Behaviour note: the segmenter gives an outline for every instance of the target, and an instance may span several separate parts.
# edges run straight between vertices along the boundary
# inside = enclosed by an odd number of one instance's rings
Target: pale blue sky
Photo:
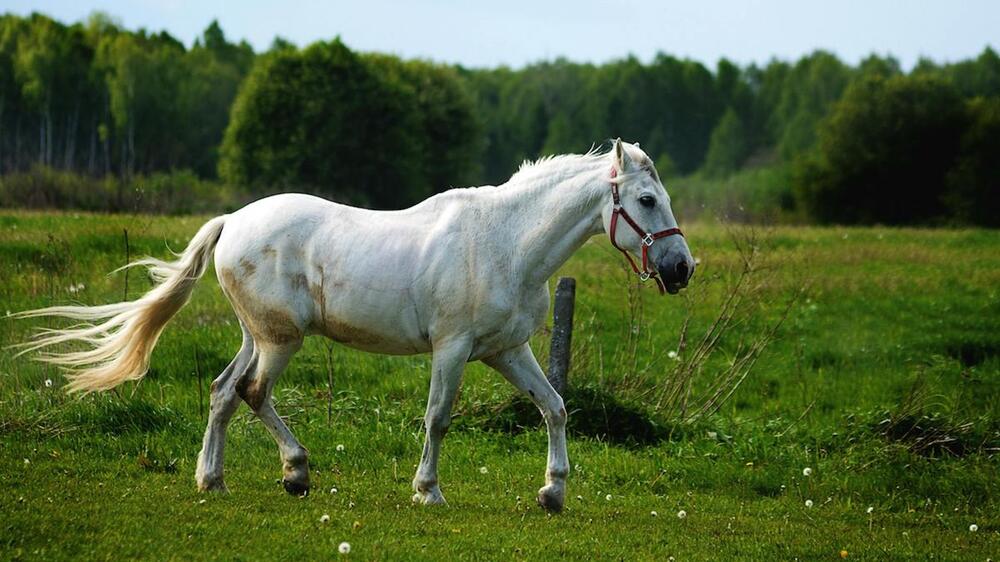
[[[339,35],[352,49],[385,52],[477,67],[505,64],[517,67],[531,62],[563,56],[576,61],[600,62],[633,54],[647,61],[659,51],[699,60],[711,65],[724,56],[740,63],[765,62],[771,58],[794,59],[817,48],[829,49],[851,64],[872,52],[895,55],[907,69],[922,55],[942,62],[976,56],[987,45],[1000,46],[1000,0],[828,0],[824,2],[803,0],[600,1],[596,0],[391,1],[385,0],[267,2],[259,0],[5,0],[0,10],[23,14],[40,11],[64,21],[83,20],[93,9],[108,12],[129,28],[165,29],[188,45],[216,17],[230,39],[246,39],[258,50],[266,49],[277,34],[300,45]]]

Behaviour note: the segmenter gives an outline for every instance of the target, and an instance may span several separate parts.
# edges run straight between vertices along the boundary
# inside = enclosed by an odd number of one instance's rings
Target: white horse
[[[73,340],[87,344],[85,351],[45,354],[40,358],[68,368],[69,390],[88,392],[104,390],[145,375],[152,350],[165,324],[185,304],[213,254],[217,277],[238,318],[243,335],[242,348],[212,384],[210,413],[195,477],[200,490],[223,490],[223,449],[227,425],[242,399],[251,407],[276,440],[283,464],[284,486],[290,494],[305,494],[309,488],[307,453],[275,411],[271,397],[273,385],[307,335],[319,333],[356,349],[389,354],[432,353],[432,371],[425,420],[425,443],[414,481],[414,501],[429,504],[445,503],[436,477],[439,453],[465,363],[479,359],[531,398],[544,416],[549,434],[546,485],[539,490],[538,503],[549,512],[562,509],[569,466],[565,436],[567,414],[561,397],[552,389],[528,345],[529,336],[545,322],[549,298],[547,280],[587,239],[605,230],[611,234],[613,245],[642,257],[642,277],[659,275],[671,293],[686,285],[694,270],[694,261],[672,213],[669,198],[648,156],[636,146],[617,140],[611,153],[557,156],[524,165],[505,185],[449,190],[406,210],[382,212],[349,207],[299,193],[264,198],[228,215],[216,217],[202,226],[177,261],[170,263],[148,258],[136,263],[148,266],[158,285],[138,300],[94,307],[62,306],[21,313],[20,317],[57,316],[96,323],[40,333],[22,353]],[[619,215],[634,228],[615,232]]]

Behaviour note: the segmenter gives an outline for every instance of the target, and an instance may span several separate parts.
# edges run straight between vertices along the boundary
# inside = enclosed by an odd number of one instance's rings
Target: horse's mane
[[[569,164],[596,162],[603,160],[609,152],[596,146],[584,154],[567,154],[543,156],[533,161],[525,159],[517,171],[511,177],[508,183],[519,183],[543,175],[557,181],[561,179],[566,175],[577,172],[578,168]]]
[[[611,149],[604,149],[598,146],[594,146],[587,152],[583,154],[567,154],[543,156],[533,161],[525,159],[516,173],[508,180],[508,184],[522,183],[541,176],[545,176],[555,184],[567,176],[579,172],[579,167],[571,164],[579,164],[598,163],[608,158]],[[630,155],[637,161],[641,168],[659,181],[652,160],[636,145]]]

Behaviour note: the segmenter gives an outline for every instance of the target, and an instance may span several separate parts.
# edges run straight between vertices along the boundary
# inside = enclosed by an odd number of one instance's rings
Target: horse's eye
[[[655,204],[655,198],[649,195],[645,195],[639,198],[639,203],[645,207],[652,208]]]

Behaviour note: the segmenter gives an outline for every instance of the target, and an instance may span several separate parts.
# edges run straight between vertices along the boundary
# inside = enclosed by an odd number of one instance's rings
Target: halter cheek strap
[[[610,223],[609,235],[612,245],[624,255],[634,271],[643,282],[652,278],[657,284],[660,294],[664,294],[666,290],[665,285],[655,269],[650,270],[648,264],[648,250],[656,240],[673,235],[684,235],[678,227],[670,228],[654,233],[645,232],[627,212],[621,204],[617,181],[610,182],[613,201],[613,210]],[[619,216],[637,233],[641,240],[641,270],[628,251],[619,246],[616,240],[616,232]],[[612,180],[617,177],[617,170],[612,166],[611,175]]]

